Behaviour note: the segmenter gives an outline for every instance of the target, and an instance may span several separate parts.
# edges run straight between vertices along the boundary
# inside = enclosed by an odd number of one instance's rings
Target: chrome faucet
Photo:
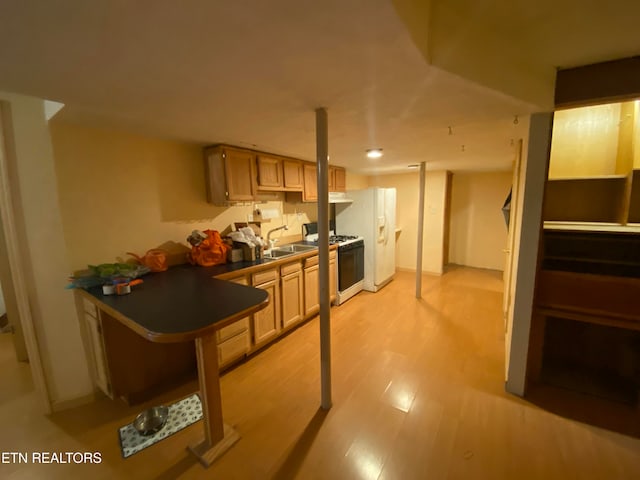
[[[271,239],[271,234],[279,230],[288,230],[288,226],[287,225],[283,225],[281,226],[273,229],[267,232],[267,240],[271,249],[274,247],[278,240],[279,239]]]

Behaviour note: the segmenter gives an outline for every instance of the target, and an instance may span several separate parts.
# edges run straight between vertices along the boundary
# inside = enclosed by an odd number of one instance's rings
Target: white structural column
[[[425,192],[426,166],[425,162],[421,162],[420,166],[419,187],[419,201],[418,212],[417,231],[418,229],[417,246],[416,273],[416,298],[421,298],[422,284],[422,268],[423,246],[424,224],[424,212]]]
[[[316,137],[318,212],[319,277],[320,329],[321,392],[321,407],[326,410],[330,409],[332,405],[331,378],[331,353],[330,320],[329,253],[329,214],[328,191],[328,122],[326,109],[319,107],[316,111]]]
[[[524,395],[525,390],[530,328],[532,315],[539,243],[542,220],[542,209],[550,151],[553,117],[553,113],[538,113],[531,116],[530,122],[527,155],[522,166],[520,186],[521,190],[521,204],[514,228],[516,237],[514,244],[520,246],[512,254],[516,255],[513,260],[512,281],[516,283],[512,301],[514,306],[510,310],[512,317],[508,320],[511,324],[511,344],[506,385],[506,390],[517,395]]]

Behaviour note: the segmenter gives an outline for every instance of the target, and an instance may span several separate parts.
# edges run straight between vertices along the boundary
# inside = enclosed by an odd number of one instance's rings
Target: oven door
[[[364,241],[358,241],[342,246],[338,246],[338,290],[342,292],[348,289],[348,288],[364,279]]]

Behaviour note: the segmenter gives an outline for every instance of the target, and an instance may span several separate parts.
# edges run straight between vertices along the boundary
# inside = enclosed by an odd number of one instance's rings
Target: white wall
[[[80,335],[72,292],[64,289],[70,271],[62,228],[52,148],[42,100],[19,95],[0,93],[0,99],[7,100],[11,105],[17,162],[14,166],[18,182],[12,185],[17,220],[22,226],[24,246],[27,253],[25,269],[30,307],[52,405],[88,395],[93,391]]]
[[[449,262],[460,265],[498,270],[504,270],[505,254],[502,250],[506,248],[508,232],[501,209],[508,194],[512,183],[512,172],[477,172],[475,173],[454,173],[452,181],[452,190],[450,220]]]
[[[59,199],[69,258],[73,270],[87,269],[87,265],[114,262],[118,258],[126,259],[128,251],[140,254],[158,246],[179,251],[187,248],[186,239],[193,229],[213,229],[223,231],[230,228],[233,223],[246,221],[253,208],[252,204],[233,206],[215,206],[207,203],[202,145],[148,137],[123,131],[73,125],[54,120],[50,123],[59,191],[65,194]],[[263,235],[269,230],[287,223],[289,230],[277,232],[274,237],[286,244],[288,237],[298,241],[302,232],[302,224],[317,219],[316,204],[284,202],[284,193],[274,194],[274,201],[257,205],[263,209],[275,209],[282,213],[281,217],[271,219],[263,225]]]

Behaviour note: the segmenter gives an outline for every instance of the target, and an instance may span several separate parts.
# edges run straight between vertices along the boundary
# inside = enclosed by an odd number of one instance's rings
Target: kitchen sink
[[[309,245],[290,244],[277,247],[265,252],[264,258],[271,259],[281,258],[290,256],[299,253],[314,250],[317,248],[315,246]]]
[[[284,245],[279,247],[275,247],[272,251],[274,250],[278,251],[294,253],[304,252],[316,249],[317,247],[310,245],[291,244],[289,245]]]
[[[280,258],[289,256],[294,254],[297,252],[288,251],[284,251],[276,249],[272,249],[272,250],[265,252],[264,258]]]

